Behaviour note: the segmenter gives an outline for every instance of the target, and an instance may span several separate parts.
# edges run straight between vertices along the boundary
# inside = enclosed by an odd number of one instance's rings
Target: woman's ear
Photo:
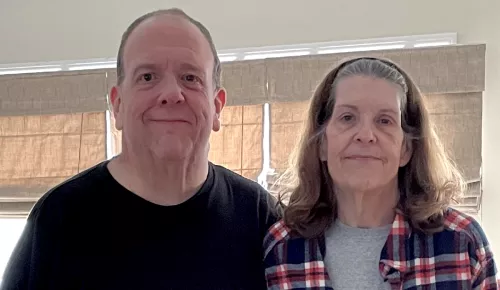
[[[327,155],[328,150],[328,146],[327,141],[325,136],[322,136],[320,140],[319,149],[319,155],[320,161],[327,161],[328,153]]]
[[[412,141],[405,138],[401,147],[400,163],[400,167],[403,167],[407,165],[411,158],[413,154],[413,145]]]

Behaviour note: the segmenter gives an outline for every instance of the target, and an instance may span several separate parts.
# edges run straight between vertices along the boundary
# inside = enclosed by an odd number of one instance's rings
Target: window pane
[[[26,223],[26,219],[0,219],[0,233],[2,233],[2,237],[0,240],[0,285],[2,280],[2,279],[5,268],[10,258],[12,252],[14,248],[17,243]]]

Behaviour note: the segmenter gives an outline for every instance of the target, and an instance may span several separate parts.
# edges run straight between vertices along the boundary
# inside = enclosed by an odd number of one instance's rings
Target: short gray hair
[[[172,8],[170,9],[162,9],[148,13],[138,18],[133,22],[129,26],[123,34],[122,37],[118,53],[117,62],[117,84],[122,84],[124,77],[124,48],[131,33],[143,22],[153,17],[161,15],[169,15],[180,16],[197,27],[209,43],[214,58],[213,81],[216,88],[221,88],[221,64],[213,40],[209,31],[203,24],[186,14],[183,10],[176,8]]]

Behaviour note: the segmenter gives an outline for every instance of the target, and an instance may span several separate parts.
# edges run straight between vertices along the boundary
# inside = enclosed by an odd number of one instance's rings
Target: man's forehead
[[[193,50],[198,54],[202,54],[211,55],[211,49],[208,42],[202,33],[197,27],[182,16],[169,14],[157,15],[145,20],[132,31],[124,47],[124,57],[129,53],[126,52],[140,52],[146,49],[154,46],[177,47],[187,47]]]

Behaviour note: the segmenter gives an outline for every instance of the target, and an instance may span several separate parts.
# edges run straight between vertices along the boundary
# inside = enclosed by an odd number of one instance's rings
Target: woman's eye
[[[379,122],[384,125],[388,125],[392,124],[392,121],[390,119],[386,118],[381,118]]]
[[[351,115],[345,115],[341,117],[341,120],[345,122],[349,122],[353,120],[354,117]]]

